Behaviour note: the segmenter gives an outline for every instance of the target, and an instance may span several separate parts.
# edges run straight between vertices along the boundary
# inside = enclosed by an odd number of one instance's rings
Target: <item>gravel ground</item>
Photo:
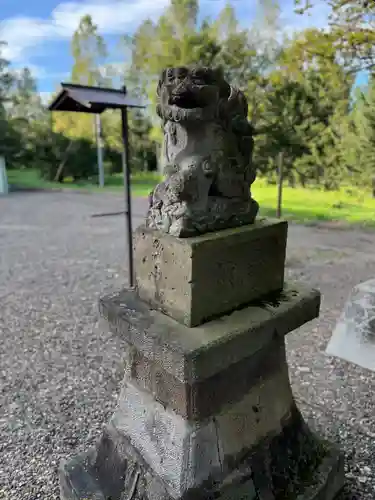
[[[92,214],[122,210],[122,199],[118,195],[66,193],[16,193],[0,199],[0,484],[0,499],[13,500],[59,499],[57,468],[61,459],[87,449],[96,440],[114,408],[123,371],[122,362],[123,341],[98,328],[97,300],[100,295],[118,289],[126,282],[124,220],[122,216],[91,218]],[[287,339],[293,389],[305,416],[322,433],[340,443],[347,455],[347,486],[340,500],[373,500],[375,496],[375,374],[324,355],[324,350],[338,315],[352,286],[375,275],[375,233],[291,226],[287,264],[287,275],[322,289],[323,301],[320,319],[290,334]],[[134,225],[140,222],[146,207],[144,199],[134,201]]]

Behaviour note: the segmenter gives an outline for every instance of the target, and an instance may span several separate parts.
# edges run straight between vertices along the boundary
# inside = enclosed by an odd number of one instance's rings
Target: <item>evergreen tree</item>
[[[375,77],[372,77],[366,90],[361,94],[354,117],[354,125],[356,140],[356,151],[357,163],[359,159],[360,171],[358,176],[359,185],[368,186],[372,186],[375,178]]]
[[[340,154],[336,150],[340,134],[339,120],[348,113],[351,87],[353,80],[337,61],[334,47],[328,44],[325,57],[321,57],[313,53],[306,53],[305,49],[307,40],[316,44],[326,43],[325,37],[316,30],[308,30],[286,44],[278,62],[279,68],[273,71],[267,79],[267,83],[263,106],[263,113],[257,127],[259,134],[256,144],[255,154],[259,156],[258,161],[263,172],[276,168],[276,156],[283,150],[285,173],[292,184],[296,178],[303,186],[312,180],[328,187],[337,185],[338,178],[343,176],[339,173],[341,166],[336,162]]]

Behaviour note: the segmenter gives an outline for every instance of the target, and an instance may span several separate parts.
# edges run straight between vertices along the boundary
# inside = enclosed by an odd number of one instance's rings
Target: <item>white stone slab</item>
[[[373,279],[362,283],[354,287],[346,303],[344,310],[339,319],[335,328],[331,339],[325,352],[329,355],[338,357],[372,371],[375,371],[375,279]]]

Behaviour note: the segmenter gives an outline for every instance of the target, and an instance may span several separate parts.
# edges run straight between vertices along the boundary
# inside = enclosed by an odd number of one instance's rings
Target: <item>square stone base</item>
[[[241,307],[269,293],[282,290],[284,282],[284,273],[287,233],[287,222],[267,219],[259,219],[254,224],[189,238],[178,238],[141,226],[136,230],[134,238],[134,249],[137,285],[139,297],[150,305],[189,327],[193,327]]]

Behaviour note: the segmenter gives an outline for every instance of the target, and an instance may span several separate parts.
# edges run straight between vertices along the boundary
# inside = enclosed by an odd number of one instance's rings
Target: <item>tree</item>
[[[22,142],[14,152],[13,157],[14,166],[23,167],[27,167],[34,166],[37,162],[36,145],[39,139],[38,134],[39,127],[36,125],[44,123],[49,125],[50,121],[47,115],[47,111],[42,105],[41,99],[37,91],[37,87],[36,82],[28,68],[24,68],[14,74],[13,85],[9,94],[9,103],[7,111],[8,122],[18,134]]]
[[[354,108],[352,114],[352,125],[344,145],[345,157],[348,165],[354,173],[354,181],[359,185],[368,187],[372,186],[375,175],[375,78],[372,77],[365,91],[360,91]]]
[[[331,7],[331,12],[329,16],[329,30],[326,35],[331,41],[344,59],[347,65],[351,67],[353,71],[364,70],[368,70],[373,71],[375,67],[375,2],[372,0],[331,0],[329,3]],[[303,14],[309,11],[314,6],[314,1],[306,0],[294,0],[297,7],[297,12]]]
[[[37,91],[37,84],[30,71],[26,66],[25,68],[21,69],[19,73],[15,75],[11,93],[9,114],[13,119],[29,121],[38,119],[42,111],[42,106],[41,99]]]
[[[270,76],[265,99],[263,112],[258,124],[254,155],[254,159],[261,173],[265,174],[271,170],[276,170],[276,160],[280,152],[283,152],[284,170],[285,178],[293,183],[296,160],[309,153],[308,136],[317,133],[317,120],[314,115],[314,98],[308,94],[307,90],[301,83],[283,78],[279,73],[275,72]],[[297,173],[302,184],[306,183],[306,173],[298,169]]]
[[[72,82],[83,85],[94,86],[104,86],[111,85],[107,78],[103,77],[101,69],[107,56],[107,49],[103,38],[98,33],[98,27],[94,24],[90,15],[86,15],[81,18],[77,30],[74,32],[71,43],[71,50],[74,61],[72,69],[71,78]],[[94,127],[92,116],[73,113],[66,113],[63,119],[69,123],[64,132],[73,137],[85,138],[92,141]]]
[[[101,69],[107,56],[107,51],[104,40],[98,33],[98,27],[94,24],[90,15],[84,15],[80,21],[77,30],[74,32],[71,43],[71,51],[74,61],[71,74],[71,79],[73,83],[91,86],[103,86],[111,84],[102,74]],[[90,141],[93,137],[93,132],[94,128],[92,116],[74,113],[65,113],[55,120],[56,126],[56,130],[65,133],[68,137],[75,138],[84,138]]]
[[[337,142],[342,131],[338,125],[343,117],[348,114],[350,93],[353,80],[335,59],[335,52],[333,48],[325,52],[332,57],[321,57],[314,54],[304,54],[305,43],[307,39],[320,43],[320,33],[315,30],[308,30],[286,44],[278,61],[279,67],[269,75],[264,96],[263,111],[256,128],[259,134],[256,141],[255,155],[261,171],[265,173],[276,168],[276,156],[283,150],[285,175],[292,184],[296,177],[303,186],[312,180],[324,183],[326,188],[336,186],[340,173],[341,166],[338,162]]]
[[[13,81],[13,76],[9,70],[9,63],[2,55],[2,51],[5,45],[5,43],[0,40],[0,135],[1,139],[0,144],[0,154],[10,156],[14,150],[14,146],[18,141],[17,135],[8,122],[6,107],[9,100],[9,94]]]
[[[74,64],[72,70],[72,82],[84,85],[95,86],[104,86],[108,83],[102,73],[101,67],[104,63],[107,56],[107,49],[103,38],[98,33],[98,27],[94,24],[90,15],[86,15],[81,18],[78,29],[74,32],[71,44],[72,55],[74,59]]]
[[[71,77],[72,82],[83,85],[96,86],[100,86],[109,85],[110,83],[101,70],[107,56],[107,51],[104,40],[98,33],[98,27],[94,24],[90,15],[86,15],[81,18],[77,30],[74,32],[71,43],[71,50],[74,61]],[[96,175],[95,155],[88,153],[88,146],[90,143],[94,152],[94,146],[93,139],[95,127],[95,123],[92,116],[83,114],[71,113],[66,113],[62,114],[58,113],[54,118],[54,131],[65,134],[71,141],[81,139],[80,146],[86,150],[85,155],[79,150],[77,141],[77,147],[74,154],[81,157],[80,163],[75,163],[72,158],[74,153],[70,153],[69,160],[61,175],[61,181],[63,181],[64,174],[69,170],[69,163],[76,165],[77,170],[73,176],[77,177],[81,177],[82,171],[91,176]]]
[[[132,60],[130,71],[137,80],[137,84],[143,95],[147,96],[152,104],[151,117],[154,124],[159,123],[155,113],[156,85],[162,70],[167,67],[188,65],[199,62],[211,65],[219,49],[208,22],[198,23],[198,13],[199,7],[198,0],[172,0],[164,14],[155,22],[149,19],[143,22],[132,37],[125,37],[126,46],[130,48]],[[159,124],[152,129],[152,137],[160,141],[162,135]]]
[[[162,70],[167,67],[192,65],[199,64],[210,66],[222,66],[225,74],[230,81],[244,90],[253,99],[250,108],[255,108],[255,85],[250,85],[256,81],[260,71],[265,71],[265,50],[259,58],[260,49],[258,52],[259,33],[241,27],[236,18],[235,9],[228,3],[220,13],[216,20],[204,19],[199,23],[199,0],[172,0],[165,12],[156,22],[149,19],[143,22],[132,38],[126,37],[127,46],[131,49],[132,60],[131,73],[138,76],[138,86],[148,98],[152,105],[152,137],[160,142],[162,137],[159,122],[154,112],[156,95],[156,85]],[[276,0],[267,0],[267,4],[277,5]]]
[[[4,109],[4,105],[7,99],[9,91],[12,85],[13,81],[13,76],[9,69],[9,62],[2,56],[2,52],[6,44],[6,43],[0,40],[0,105],[1,109]]]

